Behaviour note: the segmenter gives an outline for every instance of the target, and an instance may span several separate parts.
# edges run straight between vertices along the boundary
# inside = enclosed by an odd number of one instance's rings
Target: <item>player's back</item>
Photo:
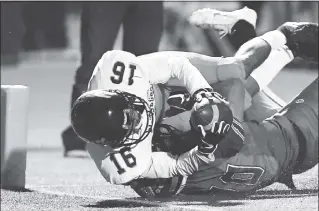
[[[98,89],[117,89],[122,91],[126,91],[139,96],[143,98],[147,98],[147,92],[150,87],[148,78],[148,74],[143,68],[141,64],[136,56],[128,52],[123,51],[113,50],[105,53],[99,61],[94,72],[92,77],[97,74],[101,74],[97,77]]]
[[[290,140],[294,137],[288,137],[282,127],[284,125],[289,128],[291,125],[286,118],[279,117],[273,120],[267,120],[259,124],[254,122],[242,123],[245,133],[245,142],[239,153],[229,159],[224,159],[202,167],[199,171],[188,178],[184,191],[185,192],[211,191],[222,190],[229,190],[238,192],[243,191],[245,192],[255,190],[268,185],[278,180],[283,170],[290,164],[286,161],[290,161],[292,156],[295,156],[294,151],[288,146],[292,145],[285,140]]]

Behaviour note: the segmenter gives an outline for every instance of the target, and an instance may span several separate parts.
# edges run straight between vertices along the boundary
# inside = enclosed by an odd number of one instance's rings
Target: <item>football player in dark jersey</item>
[[[180,193],[197,193],[222,191],[241,192],[250,192],[264,187],[276,182],[282,182],[291,188],[295,188],[292,179],[292,175],[304,172],[315,166],[318,162],[318,77],[307,87],[290,103],[273,116],[262,121],[234,121],[233,126],[234,133],[229,132],[219,144],[214,153],[216,161],[212,164],[204,164],[200,166],[198,171],[187,178],[183,177],[177,177],[168,179],[148,180],[137,180],[131,183],[131,187],[142,197],[157,196],[170,196]],[[300,27],[297,33],[288,26],[281,28],[287,39],[287,46],[293,52],[294,56],[318,62],[318,24],[309,23]],[[157,149],[168,150],[177,154],[184,150],[181,146],[191,147],[197,144],[200,139],[215,138],[207,131],[200,133],[192,131],[185,133],[180,133],[173,127],[161,126],[154,143]],[[234,100],[228,99],[234,115],[238,120],[244,112],[237,109],[242,107],[237,102],[243,102],[233,94]],[[238,92],[245,89],[244,84],[236,80],[231,82]],[[230,96],[231,89],[224,91],[218,90],[218,86],[211,86],[223,96]],[[236,130],[243,132],[244,137],[234,136]],[[233,156],[231,152],[233,148],[241,150]],[[181,145],[181,142],[188,143],[189,146]]]

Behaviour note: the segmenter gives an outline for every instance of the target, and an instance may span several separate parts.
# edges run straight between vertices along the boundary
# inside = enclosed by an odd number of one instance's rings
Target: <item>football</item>
[[[190,122],[192,127],[196,130],[198,130],[198,125],[202,125],[205,131],[207,131],[211,129],[213,125],[214,120],[215,121],[219,122],[224,121],[228,124],[231,125],[233,121],[233,117],[232,112],[228,105],[227,105],[223,103],[219,103],[217,104],[213,102],[208,103],[210,104],[205,105],[197,110],[193,110],[191,114]]]

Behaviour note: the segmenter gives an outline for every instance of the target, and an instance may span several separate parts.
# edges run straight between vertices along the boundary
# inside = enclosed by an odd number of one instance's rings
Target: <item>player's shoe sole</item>
[[[219,10],[207,8],[201,9],[196,11],[192,13],[188,20],[191,24],[204,29],[214,29],[218,31],[221,37],[227,34],[230,34],[232,28],[235,24],[237,22],[240,20],[244,20],[248,22],[254,26],[254,28],[256,27],[257,15],[255,11],[246,7],[244,7],[244,8],[230,12],[219,11]]]

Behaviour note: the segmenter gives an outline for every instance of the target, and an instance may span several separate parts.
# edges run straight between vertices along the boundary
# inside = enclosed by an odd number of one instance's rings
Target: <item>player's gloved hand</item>
[[[176,115],[182,112],[192,109],[194,102],[191,96],[188,92],[182,91],[184,92],[177,92],[171,93],[167,100],[167,102],[170,107],[166,112],[165,116],[167,117]]]
[[[201,143],[199,144],[199,148],[198,148],[200,152],[206,155],[208,155],[214,152],[217,146],[220,142],[225,136],[228,132],[230,128],[230,125],[225,123],[224,121],[220,122],[215,121],[212,126],[211,129],[207,130],[206,131],[202,125],[199,125],[198,127],[200,131],[201,139]]]
[[[212,101],[217,104],[220,103],[225,103],[223,104],[229,105],[229,102],[221,95],[217,92],[215,92],[210,88],[206,88],[208,89],[200,89],[195,92],[193,96],[195,103],[193,107],[196,111],[197,110],[206,105],[210,103],[210,101]]]

